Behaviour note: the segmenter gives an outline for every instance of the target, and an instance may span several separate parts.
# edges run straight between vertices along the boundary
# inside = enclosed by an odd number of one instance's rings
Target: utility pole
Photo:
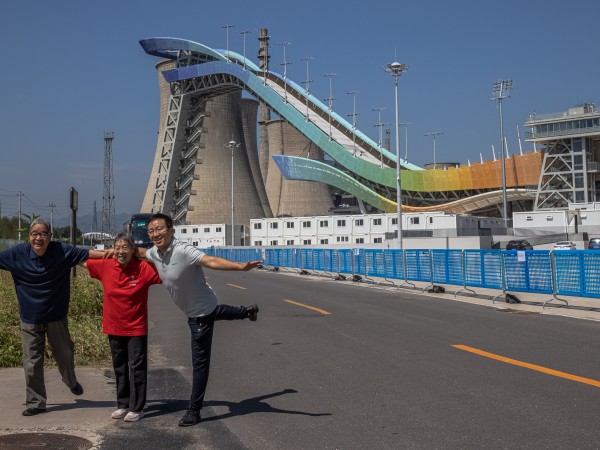
[[[21,190],[17,195],[19,199],[19,204],[18,223],[18,239],[20,242],[21,238],[21,231],[22,223],[21,225],[22,209],[22,196],[24,195]]]
[[[53,213],[55,207],[56,209],[56,206],[52,201],[49,205],[50,211],[50,231],[53,232]]]

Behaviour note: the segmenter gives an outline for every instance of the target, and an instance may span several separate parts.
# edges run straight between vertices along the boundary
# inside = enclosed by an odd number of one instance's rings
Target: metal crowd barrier
[[[502,291],[494,299],[508,291],[547,294],[553,297],[544,303],[555,300],[565,302],[559,295],[600,298],[600,251],[577,250],[555,251],[536,250],[520,251],[513,250],[399,249],[376,249],[260,248],[236,249],[213,248],[203,250],[209,254],[239,262],[262,260],[264,266],[308,272],[312,271],[326,276],[347,275],[363,277],[367,280],[374,282],[373,278],[380,278],[379,284],[388,283],[399,287],[412,281],[461,286],[455,295],[463,291],[475,292],[472,288],[486,288]]]

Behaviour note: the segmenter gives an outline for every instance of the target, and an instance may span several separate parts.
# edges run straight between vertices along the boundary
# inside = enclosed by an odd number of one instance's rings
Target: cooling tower
[[[256,126],[258,102],[251,100],[242,100],[241,91],[209,97],[200,93],[181,95],[172,95],[170,87],[160,72],[175,67],[175,61],[163,61],[156,65],[159,74],[160,104],[160,124],[156,154],[141,212],[162,212],[171,215],[177,223],[195,224],[206,223],[229,223],[231,219],[232,185],[232,156],[230,148],[225,146],[232,140],[241,145],[234,149],[233,160],[233,178],[235,210],[235,223],[249,225],[249,220],[255,218],[272,217],[260,171],[256,143]]]
[[[277,168],[275,164],[270,164],[267,172],[266,187],[270,205],[274,216],[302,216],[329,215],[329,209],[333,207],[333,203],[328,186],[322,183],[306,181],[285,180]],[[274,120],[266,124],[268,139],[269,160],[271,155],[280,155],[301,156],[319,160],[323,160],[323,151],[316,146],[286,121]]]

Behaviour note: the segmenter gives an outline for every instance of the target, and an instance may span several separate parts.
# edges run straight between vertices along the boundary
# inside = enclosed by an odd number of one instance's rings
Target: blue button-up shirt
[[[70,297],[70,269],[89,258],[89,251],[51,240],[43,256],[38,256],[29,243],[20,244],[0,253],[0,269],[11,272],[14,282],[20,309],[20,317],[22,322],[31,324],[51,322],[61,320],[67,316]]]

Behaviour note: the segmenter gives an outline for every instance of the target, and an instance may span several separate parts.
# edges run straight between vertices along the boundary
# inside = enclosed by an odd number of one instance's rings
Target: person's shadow
[[[213,400],[205,402],[204,405],[212,407],[225,406],[229,408],[229,412],[224,414],[203,418],[203,421],[219,420],[235,416],[240,416],[255,413],[273,413],[290,414],[311,416],[315,417],[322,416],[328,416],[332,413],[312,413],[301,411],[282,409],[273,407],[263,400],[286,394],[297,393],[295,389],[284,389],[282,391],[251,398],[242,401],[238,403],[232,402]]]
[[[229,412],[220,415],[204,417],[204,413],[201,421],[205,422],[218,420],[255,413],[273,413],[303,415],[316,417],[321,416],[328,416],[332,414],[328,413],[312,413],[301,411],[281,409],[273,407],[263,400],[286,394],[297,393],[295,389],[286,389],[277,392],[247,399],[237,403],[233,402],[215,400],[205,401],[203,406],[208,407],[215,407],[224,406],[228,407]],[[155,401],[150,401],[146,409],[146,417],[163,415],[185,410],[188,405],[188,401],[178,400],[159,400]]]

